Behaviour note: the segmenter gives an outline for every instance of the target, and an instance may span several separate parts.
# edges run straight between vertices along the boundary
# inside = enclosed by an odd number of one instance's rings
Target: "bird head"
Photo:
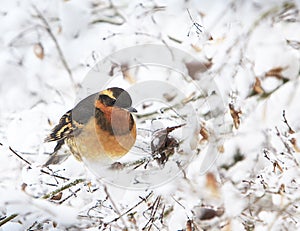
[[[130,112],[137,112],[137,110],[136,109],[132,107],[132,100],[128,92],[121,88],[116,87],[112,87],[105,90],[101,91],[99,95],[99,99],[104,105],[114,107],[118,107],[129,111]]]

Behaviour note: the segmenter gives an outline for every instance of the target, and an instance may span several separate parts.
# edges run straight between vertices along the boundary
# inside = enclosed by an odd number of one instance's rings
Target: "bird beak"
[[[130,112],[136,113],[137,111],[135,108],[131,107],[130,107],[126,109]]]

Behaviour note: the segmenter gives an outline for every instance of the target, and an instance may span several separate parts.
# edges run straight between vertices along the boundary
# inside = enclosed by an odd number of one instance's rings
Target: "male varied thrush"
[[[49,136],[45,140],[45,142],[58,141],[52,156],[44,165],[55,164],[60,162],[57,152],[63,144],[67,144],[72,154],[80,161],[98,162],[104,164],[110,163],[126,154],[131,149],[135,142],[136,138],[136,125],[131,112],[138,112],[132,106],[132,100],[128,92],[118,87],[112,87],[97,93],[93,94],[82,100],[71,110],[65,113],[61,118],[58,124],[54,128]]]

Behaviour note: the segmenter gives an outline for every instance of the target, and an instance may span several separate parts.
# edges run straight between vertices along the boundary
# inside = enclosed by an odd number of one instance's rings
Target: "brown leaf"
[[[192,231],[193,230],[192,225],[192,221],[190,220],[189,219],[186,223],[186,231]]]
[[[59,194],[54,195],[49,199],[52,200],[57,200],[57,201],[61,199],[63,194],[62,192],[57,193]]]
[[[213,218],[222,216],[224,213],[224,209],[222,208],[213,209],[215,208],[208,208],[204,207],[202,208],[201,209],[201,210],[199,218],[201,220],[208,220],[213,219]]]
[[[130,213],[126,216],[128,217],[128,221],[134,224],[135,226],[137,223],[135,216],[135,213]]]
[[[300,152],[300,149],[298,145],[297,144],[297,140],[295,138],[291,138],[290,141],[294,148],[296,152]]]
[[[114,170],[121,170],[125,167],[124,166],[122,163],[118,162],[115,162],[113,163],[112,163],[109,169]]]
[[[147,108],[152,106],[154,104],[151,102],[144,102],[142,106],[143,109],[147,109]]]
[[[188,75],[194,80],[199,79],[197,75],[205,72],[211,67],[213,63],[212,63],[211,59],[209,59],[205,62],[198,62],[192,61],[194,62],[189,62],[185,63],[185,65],[188,71]]]
[[[174,154],[175,150],[179,145],[179,143],[174,137],[170,136],[170,133],[176,129],[180,128],[181,127],[185,125],[183,124],[181,125],[170,127],[165,128],[167,129],[162,129],[157,131],[153,134],[153,138],[151,142],[151,146],[152,154],[160,165],[164,165],[168,160],[169,157]]]
[[[253,87],[253,91],[258,94],[260,94],[264,93],[264,91],[261,85],[261,82],[259,78],[257,76],[255,79],[255,83]]]
[[[285,185],[283,184],[281,184],[279,189],[278,192],[279,194],[283,195],[285,192]]]
[[[168,102],[172,101],[177,95],[176,93],[164,93],[163,96],[167,101]]]
[[[115,70],[119,65],[115,63],[114,62],[111,66],[110,70],[108,74],[110,75],[108,76],[112,76],[110,77],[114,76],[115,72]]]
[[[210,172],[209,171],[206,175],[206,186],[211,192],[213,196],[218,197],[219,195],[219,190],[218,183],[216,179],[214,174]]]
[[[285,79],[283,75],[282,76],[282,71],[288,68],[287,66],[285,67],[275,67],[271,69],[265,73],[265,77],[274,77],[278,79]]]
[[[224,145],[220,145],[217,147],[218,151],[218,152],[222,153],[226,152],[225,151]]]
[[[130,83],[130,84],[134,84],[136,81],[132,75],[130,73],[128,64],[122,64],[121,67],[121,71],[124,79]]]
[[[209,133],[207,129],[206,129],[204,125],[206,124],[202,124],[200,130],[200,135],[202,136],[202,140],[201,138],[200,142],[208,141],[209,137]]]
[[[231,117],[233,118],[234,126],[237,130],[239,128],[240,124],[240,115],[242,114],[241,110],[237,110],[235,109],[233,104],[231,103],[230,102],[229,106]]]
[[[33,48],[34,53],[36,56],[37,57],[40,59],[43,59],[44,57],[44,49],[41,43],[36,43]]]
[[[276,168],[278,168],[278,169],[282,174],[283,170],[282,168],[276,160],[273,164],[273,172],[275,173],[276,172]]]
[[[22,191],[25,191],[27,187],[27,184],[26,183],[22,183],[21,188]]]

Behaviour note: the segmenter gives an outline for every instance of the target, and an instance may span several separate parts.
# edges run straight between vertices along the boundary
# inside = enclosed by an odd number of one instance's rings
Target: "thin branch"
[[[75,192],[73,192],[68,196],[66,198],[59,202],[59,204],[62,204],[73,196],[77,197],[76,196],[76,192],[77,194],[81,189],[79,187],[76,191],[75,189]]]
[[[57,50],[62,63],[66,70],[68,74],[72,84],[75,86],[76,86],[73,76],[72,72],[68,64],[61,48],[47,20],[37,8],[36,6],[32,5],[32,6],[37,14],[37,16],[43,23],[45,27],[45,31],[46,30],[53,41]]]
[[[124,21],[119,22],[110,20],[108,19],[95,19],[97,20],[93,20],[90,24],[105,23],[111,24],[114,25],[120,25],[124,24]]]
[[[117,213],[123,224],[126,230],[128,230],[127,225],[126,227],[126,222],[121,214],[121,213],[115,203],[108,191],[106,186],[104,186],[104,190],[106,194],[108,199],[111,201],[112,205]]]
[[[11,147],[9,145],[9,150],[20,159],[28,165],[31,166],[31,163],[27,160],[24,158],[19,154]],[[48,172],[42,169],[40,171],[45,174],[58,178],[65,180],[69,180],[70,179],[62,176],[61,176],[51,173]],[[1,144],[0,142],[0,146],[3,146],[2,142]]]
[[[17,214],[13,214],[9,216],[4,219],[0,222],[0,228],[2,226],[13,219],[19,215]]]
[[[127,214],[128,214],[134,209],[144,202],[147,202],[149,198],[153,195],[153,192],[151,192],[144,198],[140,197],[141,200],[136,204],[129,209],[124,212],[117,217],[107,223],[105,223],[105,227],[106,226],[112,223],[117,221],[122,217]]]
[[[30,166],[32,164],[30,162],[25,159],[14,150],[9,146],[9,150],[14,154],[20,159],[24,162]]]
[[[182,100],[178,103],[175,104],[168,107],[163,108],[159,111],[161,111],[165,112],[170,110],[174,110],[174,108],[177,108],[182,107],[191,102],[194,102],[204,97],[203,95],[199,95],[199,96],[192,97],[188,97]],[[140,118],[149,117],[157,114],[158,112],[157,110],[155,111],[143,114],[136,114],[136,117],[140,119]]]
[[[62,187],[55,190],[49,193],[44,195],[42,198],[43,199],[47,199],[67,189],[76,185],[85,181],[84,179],[76,179],[76,180],[66,185],[62,186]]]
[[[158,196],[154,202],[150,207],[149,209],[151,209],[150,218],[146,224],[142,229],[142,230],[146,230],[150,231],[153,225],[154,225],[155,217],[157,211],[160,204],[161,198],[161,196]]]
[[[296,132],[291,128],[291,127],[288,122],[286,118],[285,110],[283,110],[283,114],[282,115],[284,120],[283,121],[287,126],[289,130],[289,132],[288,130],[289,134],[292,134]]]
[[[48,176],[53,176],[53,177],[68,181],[69,180],[71,180],[69,178],[57,175],[53,173],[50,173],[42,169],[40,171],[45,174],[50,175]]]

